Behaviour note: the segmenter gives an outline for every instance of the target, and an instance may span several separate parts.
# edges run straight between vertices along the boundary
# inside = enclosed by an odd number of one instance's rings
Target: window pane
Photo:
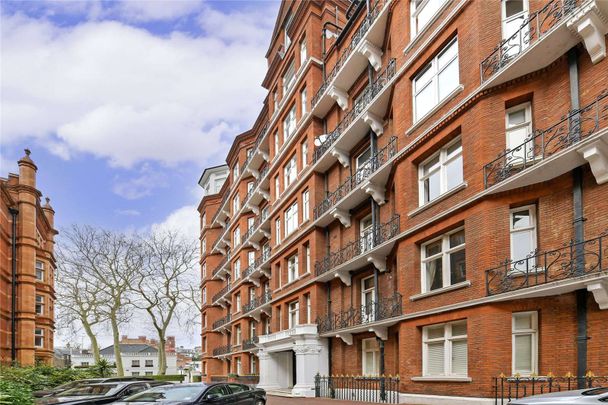
[[[440,180],[441,176],[439,171],[431,175],[426,179],[424,183],[425,189],[425,201],[428,202],[433,200],[438,197],[441,193],[441,187]]]
[[[447,148],[447,154],[448,158],[453,156],[454,154],[461,153],[462,149],[462,145],[460,139],[459,141],[451,145]]]
[[[463,336],[467,334],[467,325],[464,321],[460,323],[455,323],[451,325],[452,329],[452,336]]]
[[[524,210],[522,211],[518,211],[513,213],[512,216],[512,221],[513,221],[512,225],[513,229],[528,227],[531,225],[531,221],[530,214],[528,210]]]
[[[364,286],[364,290],[368,290],[374,288],[374,281],[373,277],[372,277],[365,279],[363,282]]]
[[[528,231],[514,232],[511,235],[511,248],[513,256],[512,259],[513,261],[517,261],[525,259],[533,250],[532,237],[532,230]]]
[[[444,375],[444,342],[440,342],[438,343],[431,343],[427,345],[427,371],[428,375]]]
[[[523,0],[506,0],[505,3],[505,9],[506,13],[505,13],[507,18],[515,15],[523,11],[524,11],[524,4]]]
[[[461,375],[467,375],[467,355],[468,357],[467,348],[467,340],[460,340],[452,342],[452,374]]]
[[[427,329],[427,337],[428,339],[432,339],[443,338],[445,329],[444,325],[439,325],[441,326],[429,327]]]
[[[439,167],[439,164],[440,160],[439,155],[438,155],[425,164],[423,166],[423,174],[427,176],[430,172]]]
[[[427,87],[422,90],[416,95],[415,100],[416,118],[417,120],[424,116],[427,112],[431,110],[436,103],[435,98],[433,91],[434,86],[430,83]]]
[[[453,284],[466,281],[466,269],[465,250],[463,250],[456,252],[450,254],[450,276],[451,278],[450,283]]]
[[[429,257],[439,253],[442,251],[442,244],[441,239],[437,241],[426,245],[425,250],[425,257]]]
[[[509,126],[513,126],[521,124],[525,122],[526,121],[525,116],[525,108],[522,108],[522,109],[508,113],[508,124]]]
[[[447,191],[459,185],[463,182],[463,161],[462,156],[460,156],[449,162],[446,166],[447,186]]]
[[[514,315],[514,326],[516,330],[527,330],[532,329],[532,316],[529,314],[518,314]]]
[[[532,335],[516,335],[515,338],[515,351],[514,355],[515,361],[515,371],[525,371],[529,372],[532,371]]]
[[[438,76],[439,96],[439,100],[443,100],[447,96],[459,85],[459,79],[458,58],[454,59],[444,70],[440,72]]]
[[[438,68],[440,69],[447,65],[450,61],[453,58],[457,55],[458,51],[458,44],[456,40],[454,43],[450,45],[447,49],[438,56]]]
[[[418,75],[414,81],[414,89],[415,93],[420,92],[423,87],[432,80],[434,72],[433,68],[432,63],[429,63],[425,69]]]
[[[450,244],[450,248],[453,248],[457,246],[461,245],[465,243],[465,239],[464,230],[462,230],[452,234],[449,236]]]

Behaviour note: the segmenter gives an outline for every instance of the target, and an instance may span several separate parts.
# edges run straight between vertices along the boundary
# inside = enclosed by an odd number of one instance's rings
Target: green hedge
[[[145,377],[150,377],[156,380],[161,381],[166,381],[181,382],[185,379],[185,375],[156,375],[152,376],[147,376]]]
[[[194,375],[193,377],[192,375],[192,382],[202,382],[202,376],[198,375]]]

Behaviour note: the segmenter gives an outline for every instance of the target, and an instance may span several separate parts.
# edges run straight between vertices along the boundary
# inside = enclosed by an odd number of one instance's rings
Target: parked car
[[[599,405],[604,404],[604,405],[608,404],[608,387],[602,388],[593,388],[580,390],[557,392],[532,396],[523,398],[510,402],[510,405],[586,405],[595,404]]]
[[[114,381],[116,382],[90,383],[80,385],[62,392],[54,396],[40,398],[36,400],[36,405],[67,404],[71,405],[90,404],[108,404],[154,387],[158,386],[171,384],[172,383],[161,381]]]
[[[85,379],[73,381],[60,385],[51,389],[35,391],[32,395],[36,398],[40,398],[43,397],[56,395],[61,392],[86,384],[95,383],[111,382],[130,381],[153,381],[153,379],[146,377],[126,376],[124,377],[118,377],[96,378]]]
[[[193,383],[189,384],[179,384],[168,386],[156,387],[129,397],[113,404],[128,405],[164,404],[179,405],[198,405],[207,404],[222,405],[226,404],[235,405],[265,405],[266,401],[266,392],[262,389],[253,388],[243,384],[231,383],[216,383],[207,385],[203,383]]]

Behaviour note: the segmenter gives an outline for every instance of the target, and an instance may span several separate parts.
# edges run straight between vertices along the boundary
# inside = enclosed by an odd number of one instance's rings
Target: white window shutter
[[[444,342],[439,342],[437,343],[429,343],[427,346],[427,375],[444,375],[444,350],[445,352]]]
[[[467,341],[465,340],[452,341],[452,374],[457,375],[467,375],[467,362],[468,358]]]

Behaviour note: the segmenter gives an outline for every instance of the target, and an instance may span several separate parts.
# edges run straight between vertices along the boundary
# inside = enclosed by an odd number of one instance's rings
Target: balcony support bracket
[[[259,207],[258,207],[254,205],[249,202],[246,204],[246,208],[252,211],[254,214],[259,215],[260,213]]]
[[[226,227],[226,222],[227,221],[223,220],[218,219],[218,223],[224,228]]]
[[[382,66],[382,56],[383,52],[380,48],[373,44],[368,40],[363,40],[360,47],[359,52],[368,59],[375,71],[379,71]]]
[[[337,272],[335,275],[335,277],[339,278],[346,286],[351,286],[351,276],[349,272]]]
[[[579,154],[586,160],[589,162],[593,174],[598,184],[603,184],[608,182],[608,144],[600,138],[585,147],[578,150]]]
[[[378,326],[374,326],[376,327],[371,327],[370,326],[369,331],[375,333],[377,337],[381,339],[386,341],[388,338],[388,331],[386,327]]]
[[[375,255],[369,255],[367,259],[368,262],[373,264],[375,268],[382,272],[386,271],[386,258],[385,256]]]
[[[335,147],[330,151],[331,155],[337,159],[343,166],[344,167],[349,167],[350,162],[350,158],[349,153],[341,149]]]
[[[383,133],[384,128],[383,125],[383,121],[381,118],[374,114],[368,111],[363,116],[363,121],[370,126],[370,128],[380,137]]]
[[[336,101],[340,108],[344,111],[348,108],[348,96],[347,92],[340,88],[334,85],[333,85],[329,88],[328,95]]]
[[[262,269],[260,270],[263,275],[268,278],[270,278],[271,275],[270,274],[267,270]]]
[[[260,246],[259,243],[251,241],[249,242],[252,247],[257,250],[260,250]]]
[[[263,235],[268,239],[269,239],[271,235],[270,236],[270,232],[267,231],[262,229],[262,231],[261,229]]]
[[[385,204],[386,200],[385,199],[385,188],[369,181],[367,181],[362,187],[363,190],[372,197],[377,204],[381,206]]]
[[[587,284],[587,290],[593,294],[595,300],[598,304],[600,309],[604,310],[608,309],[608,281],[604,280],[600,280]]]
[[[258,170],[251,168],[253,167],[248,167],[248,170],[251,174],[256,180],[260,178],[259,177],[260,174]]]
[[[260,284],[259,279],[256,279],[252,277],[248,277],[247,280],[248,281],[255,285],[254,286],[259,288],[260,286]]]
[[[269,162],[270,160],[269,153],[264,151],[261,151],[262,159],[263,157],[264,161]]]
[[[256,322],[260,322],[261,320],[261,312],[259,313],[253,312],[252,311],[251,316]]]
[[[351,220],[349,212],[336,208],[334,208],[331,213],[334,218],[339,220],[342,224],[343,226],[347,228],[351,226]]]
[[[268,191],[263,189],[260,189],[259,191],[263,198],[267,201],[271,200],[270,199],[270,195]]]
[[[579,9],[567,22],[567,27],[576,35],[581,38],[591,58],[592,63],[596,64],[606,57],[606,43],[605,36],[608,32],[608,17],[598,8],[597,0],[589,2],[579,8]]]
[[[340,333],[335,336],[343,340],[342,341],[348,345],[352,345],[353,343],[353,338],[352,334],[348,333]]]

